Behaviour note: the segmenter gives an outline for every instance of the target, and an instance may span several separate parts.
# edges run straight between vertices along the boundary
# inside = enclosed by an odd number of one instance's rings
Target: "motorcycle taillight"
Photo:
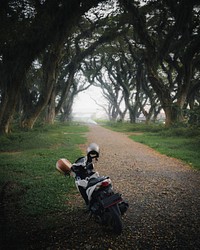
[[[101,183],[101,187],[106,187],[110,185],[110,181],[106,180]]]

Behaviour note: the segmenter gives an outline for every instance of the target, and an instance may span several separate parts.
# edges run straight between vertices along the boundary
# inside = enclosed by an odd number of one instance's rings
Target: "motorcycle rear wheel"
[[[121,215],[119,210],[118,205],[113,205],[115,206],[112,206],[108,208],[107,207],[106,218],[106,224],[107,228],[112,230],[115,234],[119,234],[118,235],[122,233],[122,222]]]

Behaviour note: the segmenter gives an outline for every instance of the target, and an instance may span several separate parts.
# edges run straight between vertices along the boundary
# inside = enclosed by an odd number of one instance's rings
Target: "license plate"
[[[106,208],[111,206],[122,201],[121,195],[119,193],[115,193],[117,194],[114,194],[110,196],[103,199],[102,202],[103,207]]]

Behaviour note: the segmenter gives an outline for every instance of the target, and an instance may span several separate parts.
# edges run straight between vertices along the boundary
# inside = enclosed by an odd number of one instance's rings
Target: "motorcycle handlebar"
[[[94,169],[93,163],[92,162],[88,162],[87,164],[86,162],[86,165],[74,163],[71,168],[71,172],[72,171],[75,173],[81,172],[82,170],[82,172],[85,171],[89,171],[89,172]]]

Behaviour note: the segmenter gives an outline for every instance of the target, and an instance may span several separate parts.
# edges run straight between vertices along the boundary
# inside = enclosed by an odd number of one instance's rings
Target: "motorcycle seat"
[[[108,177],[102,176],[104,177],[91,178],[88,182],[87,188],[91,187],[91,186],[95,185],[99,182],[100,182],[109,178],[110,177]]]

